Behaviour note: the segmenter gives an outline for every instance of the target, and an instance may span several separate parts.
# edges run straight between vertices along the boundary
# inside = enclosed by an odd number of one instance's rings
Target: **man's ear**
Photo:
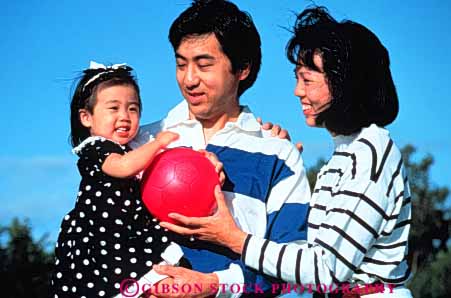
[[[239,71],[239,80],[242,81],[244,80],[249,76],[250,72],[250,66],[252,65],[248,64],[243,69]]]
[[[79,116],[81,124],[87,128],[90,128],[92,124],[92,116],[90,112],[88,110],[84,109],[80,109],[79,112]]]

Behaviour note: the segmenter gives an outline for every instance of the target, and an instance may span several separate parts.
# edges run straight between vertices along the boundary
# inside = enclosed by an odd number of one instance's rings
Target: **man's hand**
[[[209,159],[215,168],[216,172],[218,173],[219,179],[221,186],[224,184],[225,180],[225,175],[223,169],[223,163],[219,161],[219,160],[215,154],[211,152],[207,151],[203,149],[199,149],[201,150],[197,150],[201,153],[208,159]]]
[[[192,236],[201,240],[207,241],[227,247],[240,255],[242,252],[247,234],[238,228],[228,208],[223,194],[217,185],[215,189],[215,194],[217,205],[217,210],[213,215],[205,217],[189,217],[174,213],[170,213],[168,216],[177,221],[178,224],[173,224],[166,222],[161,222],[160,225],[176,233],[187,236]]]
[[[167,275],[168,277],[152,287],[152,296],[147,297],[161,297],[190,298],[211,297],[215,297],[219,285],[219,281],[217,275],[213,273],[206,274],[181,267],[176,267],[168,265],[156,265],[152,268],[159,274]]]

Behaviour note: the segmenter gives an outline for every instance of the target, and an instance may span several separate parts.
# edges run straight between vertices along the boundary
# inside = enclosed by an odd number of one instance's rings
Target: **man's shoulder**
[[[160,132],[164,129],[164,124],[165,120],[163,119],[157,121],[143,125],[140,126],[138,134],[142,133],[155,134],[159,133]]]
[[[164,119],[151,123],[140,126],[140,127],[136,136],[135,137],[129,144],[132,148],[136,148],[146,143],[155,138],[156,135],[163,130],[164,126]]]
[[[140,126],[139,130],[137,135],[133,141],[133,143],[138,143],[142,144],[147,142],[152,139],[160,132],[167,129],[166,128],[168,125],[171,126],[181,121],[188,113],[188,107],[185,100],[179,102],[176,106],[171,109],[165,117],[157,121],[147,124]]]
[[[276,137],[267,137],[251,135],[244,133],[237,133],[231,138],[227,138],[226,142],[213,142],[210,144],[222,147],[228,147],[250,153],[258,153],[270,156],[277,156],[278,159],[282,159],[289,162],[291,164],[302,160],[299,152],[295,146],[289,140]]]

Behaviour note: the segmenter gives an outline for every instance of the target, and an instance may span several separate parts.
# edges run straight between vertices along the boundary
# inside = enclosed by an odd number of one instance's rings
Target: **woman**
[[[321,169],[312,195],[309,219],[308,248],[293,243],[279,244],[247,234],[238,229],[230,215],[219,189],[217,193],[219,209],[215,215],[207,218],[188,218],[178,215],[172,215],[184,225],[178,226],[166,223],[161,225],[176,232],[221,244],[242,255],[242,261],[251,268],[294,284],[311,284],[316,291],[313,297],[350,297],[347,293],[351,287],[353,297],[411,297],[410,291],[403,286],[410,274],[406,258],[411,216],[410,192],[400,152],[384,127],[394,121],[398,112],[398,102],[396,90],[390,73],[388,52],[375,35],[362,25],[351,21],[338,22],[331,17],[325,8],[317,7],[305,10],[298,16],[292,37],[287,46],[287,57],[295,65],[296,83],[295,93],[300,99],[308,126],[324,128],[329,131],[335,144],[335,150],[327,164]],[[159,272],[164,272],[165,268],[156,268]]]

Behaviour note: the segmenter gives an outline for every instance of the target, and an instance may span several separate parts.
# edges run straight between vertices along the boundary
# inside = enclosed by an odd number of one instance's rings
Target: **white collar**
[[[164,130],[183,124],[188,125],[192,125],[199,122],[196,120],[189,119],[189,111],[187,102],[184,100],[181,102],[170,111],[164,121]],[[241,112],[239,116],[235,122],[227,122],[225,127],[235,127],[248,132],[256,132],[261,130],[261,125],[257,121],[255,117],[252,113],[248,106],[240,106]]]
[[[126,147],[125,146],[120,144],[115,141],[111,140],[101,136],[90,136],[84,140],[77,146],[72,149],[72,153],[78,155],[83,150],[86,145],[91,144],[89,145],[94,145],[96,141],[105,142],[105,141],[109,141],[114,143],[121,147],[124,151]]]
[[[356,139],[361,138],[361,137],[366,138],[370,136],[379,133],[377,132],[382,133],[388,135],[388,131],[386,129],[379,127],[375,124],[374,123],[366,127],[362,128],[360,131],[350,135],[338,135],[332,138],[335,146],[335,149],[342,150],[344,149],[351,143]]]
[[[333,140],[335,147],[336,150],[340,150],[345,148],[356,139],[359,134],[359,133],[360,132],[349,135],[337,135],[333,137]]]

